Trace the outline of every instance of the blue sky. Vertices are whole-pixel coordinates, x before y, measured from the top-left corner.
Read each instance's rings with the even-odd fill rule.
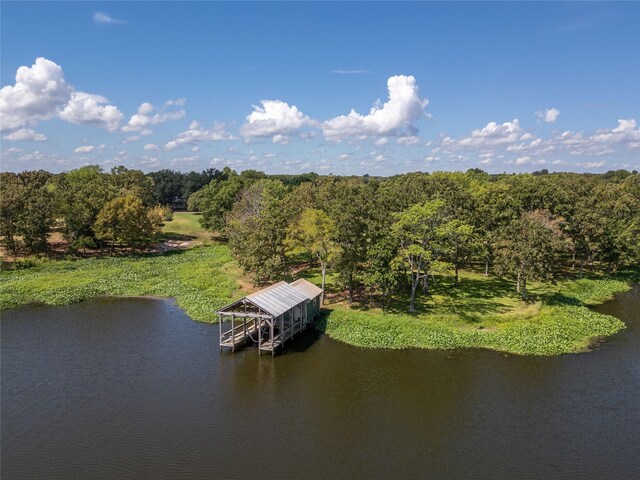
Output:
[[[600,172],[616,168],[640,169],[640,3],[475,2],[379,3],[49,2],[1,2],[1,79],[2,170],[46,169],[55,172],[97,163],[107,169],[120,164],[149,171],[165,168],[183,170],[230,167],[240,170],[254,168],[273,173],[305,172],[386,175],[409,171],[462,170],[478,167],[490,172],[555,171]]]

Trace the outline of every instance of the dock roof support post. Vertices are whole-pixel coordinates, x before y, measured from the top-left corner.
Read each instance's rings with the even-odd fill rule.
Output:
[[[272,353],[272,357],[274,354],[274,328],[275,318],[272,317],[272,320],[270,324],[270,337]]]
[[[235,316],[232,312],[231,317],[231,330],[232,348],[232,352],[235,352],[235,339],[234,324]]]
[[[221,352],[223,348],[222,345],[222,314],[220,313],[218,313],[219,333],[219,348]]]

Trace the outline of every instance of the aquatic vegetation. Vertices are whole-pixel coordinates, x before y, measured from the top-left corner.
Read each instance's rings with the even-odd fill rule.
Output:
[[[192,318],[199,321],[216,321],[215,311],[238,296],[237,270],[227,247],[222,245],[214,245],[186,250],[172,251],[161,254],[76,260],[47,261],[27,269],[1,272],[0,277],[0,309],[14,308],[27,303],[38,302],[53,305],[71,304],[102,295],[148,296],[173,297],[181,308]]]

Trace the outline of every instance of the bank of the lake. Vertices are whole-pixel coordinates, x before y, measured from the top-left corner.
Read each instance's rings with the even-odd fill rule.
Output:
[[[556,355],[584,350],[594,338],[607,337],[623,329],[624,323],[612,317],[594,312],[589,307],[628,289],[631,281],[638,280],[638,273],[562,281],[556,284],[531,284],[530,292],[533,302],[524,303],[519,300],[510,282],[470,272],[462,272],[460,286],[454,289],[444,278],[434,287],[433,294],[421,304],[419,315],[404,314],[404,303],[398,302],[385,311],[341,304],[329,305],[317,328],[334,338],[355,346],[374,348],[412,348],[445,349],[475,347],[528,355]],[[215,310],[241,296],[241,272],[226,245],[218,244],[156,254],[74,260],[50,261],[23,270],[5,271],[0,274],[0,309],[9,309],[32,303],[66,305],[105,295],[170,297],[195,321],[216,322]]]
[[[211,245],[182,250],[174,250],[159,254],[152,254],[70,260],[49,261],[23,270],[4,271],[0,275],[0,309],[9,309],[32,303],[41,303],[51,305],[65,305],[79,302],[100,296],[150,296],[175,298],[177,304],[194,320],[205,322],[216,322],[215,311],[239,296],[239,281],[241,274],[226,245]]]

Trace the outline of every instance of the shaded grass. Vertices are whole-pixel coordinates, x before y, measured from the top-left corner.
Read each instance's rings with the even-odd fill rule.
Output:
[[[185,250],[170,251],[163,254],[154,254],[109,258],[96,258],[71,261],[50,261],[29,269],[0,272],[0,309],[14,308],[29,303],[37,302],[52,305],[71,304],[102,295],[148,296],[173,297],[181,308],[194,320],[210,322],[216,321],[215,310],[239,297],[238,269],[225,245],[211,245]]]
[[[446,349],[475,347],[528,355],[557,355],[585,350],[594,338],[608,336],[625,328],[624,323],[613,317],[596,313],[587,307],[601,302],[629,288],[628,281],[638,281],[638,273],[624,274],[614,277],[597,277],[572,281],[567,280],[557,284],[532,284],[530,288],[534,301],[522,303],[512,291],[512,282],[464,271],[460,287],[455,289],[440,279],[434,288],[432,297],[421,298],[419,315],[406,314],[406,299],[394,301],[388,309],[373,308],[364,310],[341,304],[325,309],[323,317],[318,323],[318,328],[334,338],[356,346],[372,348],[417,348]]]

